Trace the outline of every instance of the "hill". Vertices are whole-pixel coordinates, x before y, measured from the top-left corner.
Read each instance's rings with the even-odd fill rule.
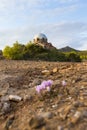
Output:
[[[58,49],[60,52],[69,52],[74,51],[79,52],[79,50],[77,50],[68,46]]]

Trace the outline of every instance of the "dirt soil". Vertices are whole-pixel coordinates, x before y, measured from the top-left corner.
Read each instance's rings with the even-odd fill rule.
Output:
[[[87,62],[77,63],[56,62],[28,61],[18,61],[4,60],[0,60],[0,130],[87,130]],[[51,92],[45,91],[40,94],[37,93],[35,87],[45,80],[53,80],[53,84],[51,87]],[[9,96],[14,95],[18,96],[22,99],[18,101],[13,100],[15,99],[10,100]],[[62,80],[63,81],[67,82],[66,83],[65,87],[62,83]]]

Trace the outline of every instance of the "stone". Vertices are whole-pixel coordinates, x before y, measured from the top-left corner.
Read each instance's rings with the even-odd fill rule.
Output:
[[[44,70],[43,69],[42,74],[48,75],[52,73],[48,70]]]
[[[80,101],[75,101],[73,104],[74,107],[83,107],[84,105],[84,103]]]
[[[69,90],[69,94],[74,95],[78,95],[79,91],[77,88],[73,87],[70,89]]]
[[[79,78],[76,79],[75,82],[79,82],[83,79],[79,77]]]
[[[87,110],[83,110],[83,117],[86,117],[87,119]]]
[[[31,118],[29,122],[29,125],[31,129],[36,128],[40,128],[46,124],[46,123],[43,117],[39,116],[35,116]]]
[[[34,96],[28,95],[24,95],[23,101],[32,101],[33,97]]]
[[[4,102],[8,102],[9,101],[8,96],[7,94],[6,96],[2,96],[1,99],[2,104]]]
[[[46,66],[42,66],[43,69],[46,69],[48,67]]]
[[[33,87],[38,85],[42,83],[41,82],[40,79],[36,78],[37,79],[34,79],[32,83],[29,84],[29,87]]]
[[[60,81],[61,80],[54,80],[54,83],[52,84],[57,85],[61,86]]]
[[[22,97],[15,95],[9,95],[9,100],[12,101],[20,102],[22,99]]]
[[[0,97],[4,95],[2,94],[4,93],[0,92]]]
[[[82,116],[82,113],[80,111],[76,111],[76,112],[71,119],[71,123],[76,124]]]
[[[42,112],[44,112],[44,108],[43,107],[39,109],[40,114]]]
[[[54,129],[50,129],[52,128],[48,126],[44,126],[41,130],[52,130]]]
[[[82,94],[83,96],[87,96],[87,92],[83,92]]]
[[[69,105],[65,107],[58,110],[60,118],[63,120],[65,120],[72,107],[72,105]]]
[[[60,126],[60,124],[57,128],[57,130],[64,130],[63,126]]]
[[[83,101],[84,99],[84,97],[83,96],[79,96],[79,99]]]
[[[15,118],[15,116],[13,114],[7,121],[5,126],[5,130],[9,130],[9,129],[13,122]]]
[[[4,102],[2,106],[2,112],[5,114],[9,112],[10,112],[11,109],[10,104],[11,103],[5,102]]]
[[[53,106],[52,104],[52,108],[56,109],[57,107],[58,109],[58,104],[54,104]]]
[[[55,115],[51,112],[43,112],[39,114],[41,115],[40,116],[46,119],[50,119]]]
[[[57,67],[53,69],[53,73],[54,73],[58,72],[58,68]]]

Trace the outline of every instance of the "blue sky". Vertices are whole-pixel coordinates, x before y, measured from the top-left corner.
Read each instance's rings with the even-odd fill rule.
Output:
[[[55,47],[60,48],[66,46],[70,46],[77,49],[83,50],[87,50],[87,4],[87,0],[0,0],[0,49],[2,49],[7,45],[11,46],[15,41],[19,41],[21,43],[26,44],[28,41],[33,40],[33,37],[40,32],[46,34],[47,38],[48,36],[48,41],[52,43]]]

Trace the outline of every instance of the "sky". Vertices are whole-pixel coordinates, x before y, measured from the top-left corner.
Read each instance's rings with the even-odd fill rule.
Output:
[[[26,44],[30,41],[32,41],[35,35],[39,33],[43,33],[47,36],[48,40],[48,42],[51,42],[55,47],[60,48],[67,46],[69,46],[76,49],[83,50],[87,50],[87,0],[0,0],[0,49],[4,49],[7,45],[11,46],[17,41],[22,44]]]

